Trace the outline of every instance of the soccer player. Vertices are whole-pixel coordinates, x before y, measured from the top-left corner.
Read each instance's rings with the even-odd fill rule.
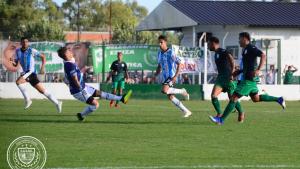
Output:
[[[118,90],[118,95],[121,96],[125,87],[125,78],[127,81],[129,76],[128,73],[127,64],[123,61],[122,60],[122,56],[123,58],[122,52],[118,52],[117,55],[117,57],[118,59],[112,63],[111,68],[110,66],[111,71],[108,76],[106,81],[107,83],[110,79],[111,76],[112,78],[112,93],[116,95]],[[114,103],[114,102],[112,99],[110,102],[110,107],[112,107]],[[120,101],[116,101],[115,105],[113,106],[117,107],[119,106],[118,103]]]
[[[35,67],[35,58],[40,57],[42,61],[41,70],[42,75],[44,72],[45,64],[46,62],[45,55],[38,52],[36,49],[29,47],[29,39],[26,37],[22,37],[21,40],[21,48],[16,49],[16,58],[13,60],[11,60],[13,66],[15,66],[15,67],[20,63],[21,66],[23,71],[20,76],[16,81],[16,83],[24,98],[25,102],[25,109],[27,109],[31,106],[32,102],[27,92],[25,87],[25,83],[28,82],[37,90],[42,94],[48,98],[52,103],[54,103],[58,112],[61,113],[62,109],[62,102],[57,100],[52,94],[45,89],[38,79]]]
[[[215,59],[215,63],[217,67],[218,73],[217,79],[214,85],[211,95],[211,101],[217,113],[216,117],[221,117],[222,114],[220,104],[218,100],[218,95],[222,92],[227,92],[229,98],[231,97],[238,82],[234,81],[233,74],[235,67],[234,60],[232,56],[227,50],[220,48],[219,39],[215,37],[211,37],[209,40],[209,50],[215,52],[214,59]],[[241,106],[239,100],[236,104],[235,108],[236,108],[239,114],[238,119],[239,122],[243,122],[244,118],[244,113]]]
[[[237,86],[232,97],[231,98],[221,117],[214,117],[210,116],[210,120],[215,123],[219,124],[223,124],[226,118],[229,114],[234,109],[239,98],[243,96],[250,96],[253,102],[263,102],[261,101],[270,102],[276,102],[281,105],[284,110],[286,106],[283,97],[276,97],[265,94],[258,95],[258,91],[257,84],[256,84],[259,73],[265,63],[266,55],[260,50],[255,46],[250,43],[250,34],[247,32],[243,32],[239,34],[239,40],[240,46],[244,49],[242,50],[243,70],[243,79]],[[257,57],[260,57],[260,61],[257,67]],[[235,72],[235,74],[239,72]]]
[[[290,66],[286,65],[284,69],[285,76],[284,77],[284,84],[292,84],[293,82],[293,74],[298,70],[295,66],[291,65]]]
[[[156,71],[154,75],[155,75],[153,80],[155,80],[155,78],[162,70],[162,74],[163,80],[161,92],[168,95],[168,97],[174,105],[180,109],[184,114],[183,118],[184,117],[188,117],[192,115],[191,111],[186,108],[175,96],[175,94],[179,94],[184,95],[187,101],[189,99],[189,95],[186,90],[187,89],[181,88],[183,89],[178,89],[173,87],[180,72],[181,66],[182,66],[180,58],[177,57],[172,49],[168,48],[167,43],[167,37],[163,35],[160,35],[158,39],[159,40],[160,50],[158,53],[158,65]]]
[[[66,80],[69,85],[70,91],[74,98],[85,103],[89,104],[81,113],[77,113],[77,117],[79,121],[83,121],[86,116],[96,110],[99,106],[99,105],[98,101],[94,99],[94,97],[98,97],[109,100],[117,100],[121,101],[125,104],[127,103],[132,93],[131,89],[126,95],[121,96],[117,96],[112,94],[97,90],[90,86],[86,85],[83,79],[83,76],[80,70],[75,62],[75,59],[71,50],[65,47],[62,47],[57,51],[60,58],[61,57],[64,61],[64,66],[65,76]]]

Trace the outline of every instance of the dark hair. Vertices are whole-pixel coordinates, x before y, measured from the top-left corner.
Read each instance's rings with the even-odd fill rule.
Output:
[[[158,40],[163,40],[167,42],[168,41],[166,36],[164,35],[160,35],[158,38]]]
[[[219,39],[216,37],[211,37],[210,39],[209,37],[209,42],[210,42],[213,43],[211,42],[218,44],[219,44]]]
[[[247,32],[241,32],[239,35],[240,39],[241,37],[244,38],[245,38],[250,41],[251,37],[250,39],[250,34]]]
[[[20,41],[21,39],[21,42],[26,39],[29,40],[29,38],[24,36],[25,37],[21,37]]]
[[[65,60],[65,54],[68,49],[66,48],[68,47],[60,47],[57,51],[59,57]]]

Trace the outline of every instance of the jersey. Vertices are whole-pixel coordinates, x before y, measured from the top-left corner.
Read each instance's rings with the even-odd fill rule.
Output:
[[[167,80],[166,79],[174,77],[176,73],[177,65],[177,64],[181,63],[181,62],[180,58],[176,56],[173,50],[168,48],[166,52],[160,51],[158,53],[158,63],[161,67],[162,71],[163,81]]]
[[[127,72],[128,71],[127,66],[127,64],[126,63],[122,61],[120,62],[117,60],[113,62],[110,68],[113,72],[112,76],[112,80],[113,82],[116,81],[124,80],[125,76],[125,72]]]
[[[232,70],[229,59],[230,55],[225,49],[219,48],[215,53],[214,57],[216,66],[217,66],[218,73],[218,77],[221,77],[225,79],[223,80],[227,79],[229,80],[232,73]]]
[[[287,70],[284,77],[284,84],[292,84],[293,82],[293,75],[294,71],[291,71]]]
[[[258,77],[253,77],[253,72],[256,70],[257,66],[257,57],[261,57],[262,53],[262,51],[260,50],[255,46],[251,44],[249,44],[243,49],[242,53],[243,69],[244,80],[248,80],[255,81],[259,80]]]
[[[36,49],[28,47],[24,52],[21,48],[16,49],[16,57],[15,62],[18,63],[19,61],[23,70],[23,73],[31,72],[35,74],[36,74],[35,63],[35,58],[41,56],[39,52]]]
[[[85,88],[85,81],[84,83],[82,72],[81,74],[80,70],[77,65],[74,61],[64,61],[64,65],[65,77],[69,86],[70,92],[72,94],[78,93],[79,92],[83,89]],[[76,86],[74,81],[72,77],[74,76],[77,76],[77,78],[80,84],[80,88],[79,88]]]

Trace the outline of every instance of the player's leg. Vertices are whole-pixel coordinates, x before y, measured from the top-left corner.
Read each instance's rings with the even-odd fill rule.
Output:
[[[222,113],[220,104],[218,99],[218,95],[223,91],[223,88],[217,85],[214,85],[213,89],[211,93],[211,101],[214,108],[217,114],[216,116],[219,117],[221,117],[221,113]]]
[[[236,106],[235,107],[238,112],[238,122],[242,123],[243,122],[245,117],[245,113],[243,109],[242,108],[240,101],[239,100],[236,102]],[[228,98],[230,99],[232,96],[237,86],[237,82],[236,81],[232,81],[230,82],[229,83],[227,88]]]
[[[120,81],[118,85],[118,95],[121,96],[123,95],[123,90],[125,87],[125,81]],[[118,106],[119,101],[116,101],[115,107],[119,107]]]
[[[180,100],[179,100],[174,96],[176,95],[168,95],[169,100],[184,113],[183,117],[186,118],[192,115],[192,112],[185,107]]]
[[[250,95],[253,102],[276,102],[281,105],[281,106],[284,110],[286,106],[285,101],[283,98],[284,97],[276,97],[265,94],[263,94],[259,95],[258,93],[254,93]]]
[[[176,88],[173,87],[173,82],[172,84],[171,78],[167,78],[163,83],[163,85],[167,85],[168,87],[167,89],[163,91],[162,89],[162,93],[170,95],[180,94],[184,96],[186,100],[189,100],[189,95],[185,88],[180,89]]]
[[[125,104],[127,103],[132,94],[132,90],[130,90],[125,94],[121,96],[119,96],[109,93],[102,91],[96,90],[95,95],[94,93],[93,97],[99,97],[103,99],[109,100],[120,101],[124,103]]]
[[[32,103],[32,102],[27,92],[25,87],[26,83],[26,81],[21,75],[16,81],[17,86],[21,92],[24,98],[25,103],[25,107],[24,107],[25,109],[29,108]]]
[[[116,94],[117,93],[117,89],[118,83],[117,81],[113,81],[112,84],[112,94]],[[114,103],[114,100],[111,100],[110,103],[110,107],[112,107]]]
[[[87,99],[86,103],[90,105],[86,107],[85,108],[81,113],[77,113],[77,117],[79,121],[83,121],[85,117],[96,110],[99,106],[99,105],[98,101],[91,96]]]
[[[61,113],[62,109],[62,102],[57,100],[57,98],[52,94],[46,90],[42,84],[42,82],[41,84],[37,78],[36,76],[36,80],[33,76],[29,81],[31,85],[42,94],[46,97],[54,104],[55,104],[56,108],[59,113]]]

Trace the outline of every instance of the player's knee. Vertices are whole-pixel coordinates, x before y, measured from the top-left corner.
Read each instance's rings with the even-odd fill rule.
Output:
[[[172,100],[174,96],[172,95],[168,95],[168,99],[171,100]]]

